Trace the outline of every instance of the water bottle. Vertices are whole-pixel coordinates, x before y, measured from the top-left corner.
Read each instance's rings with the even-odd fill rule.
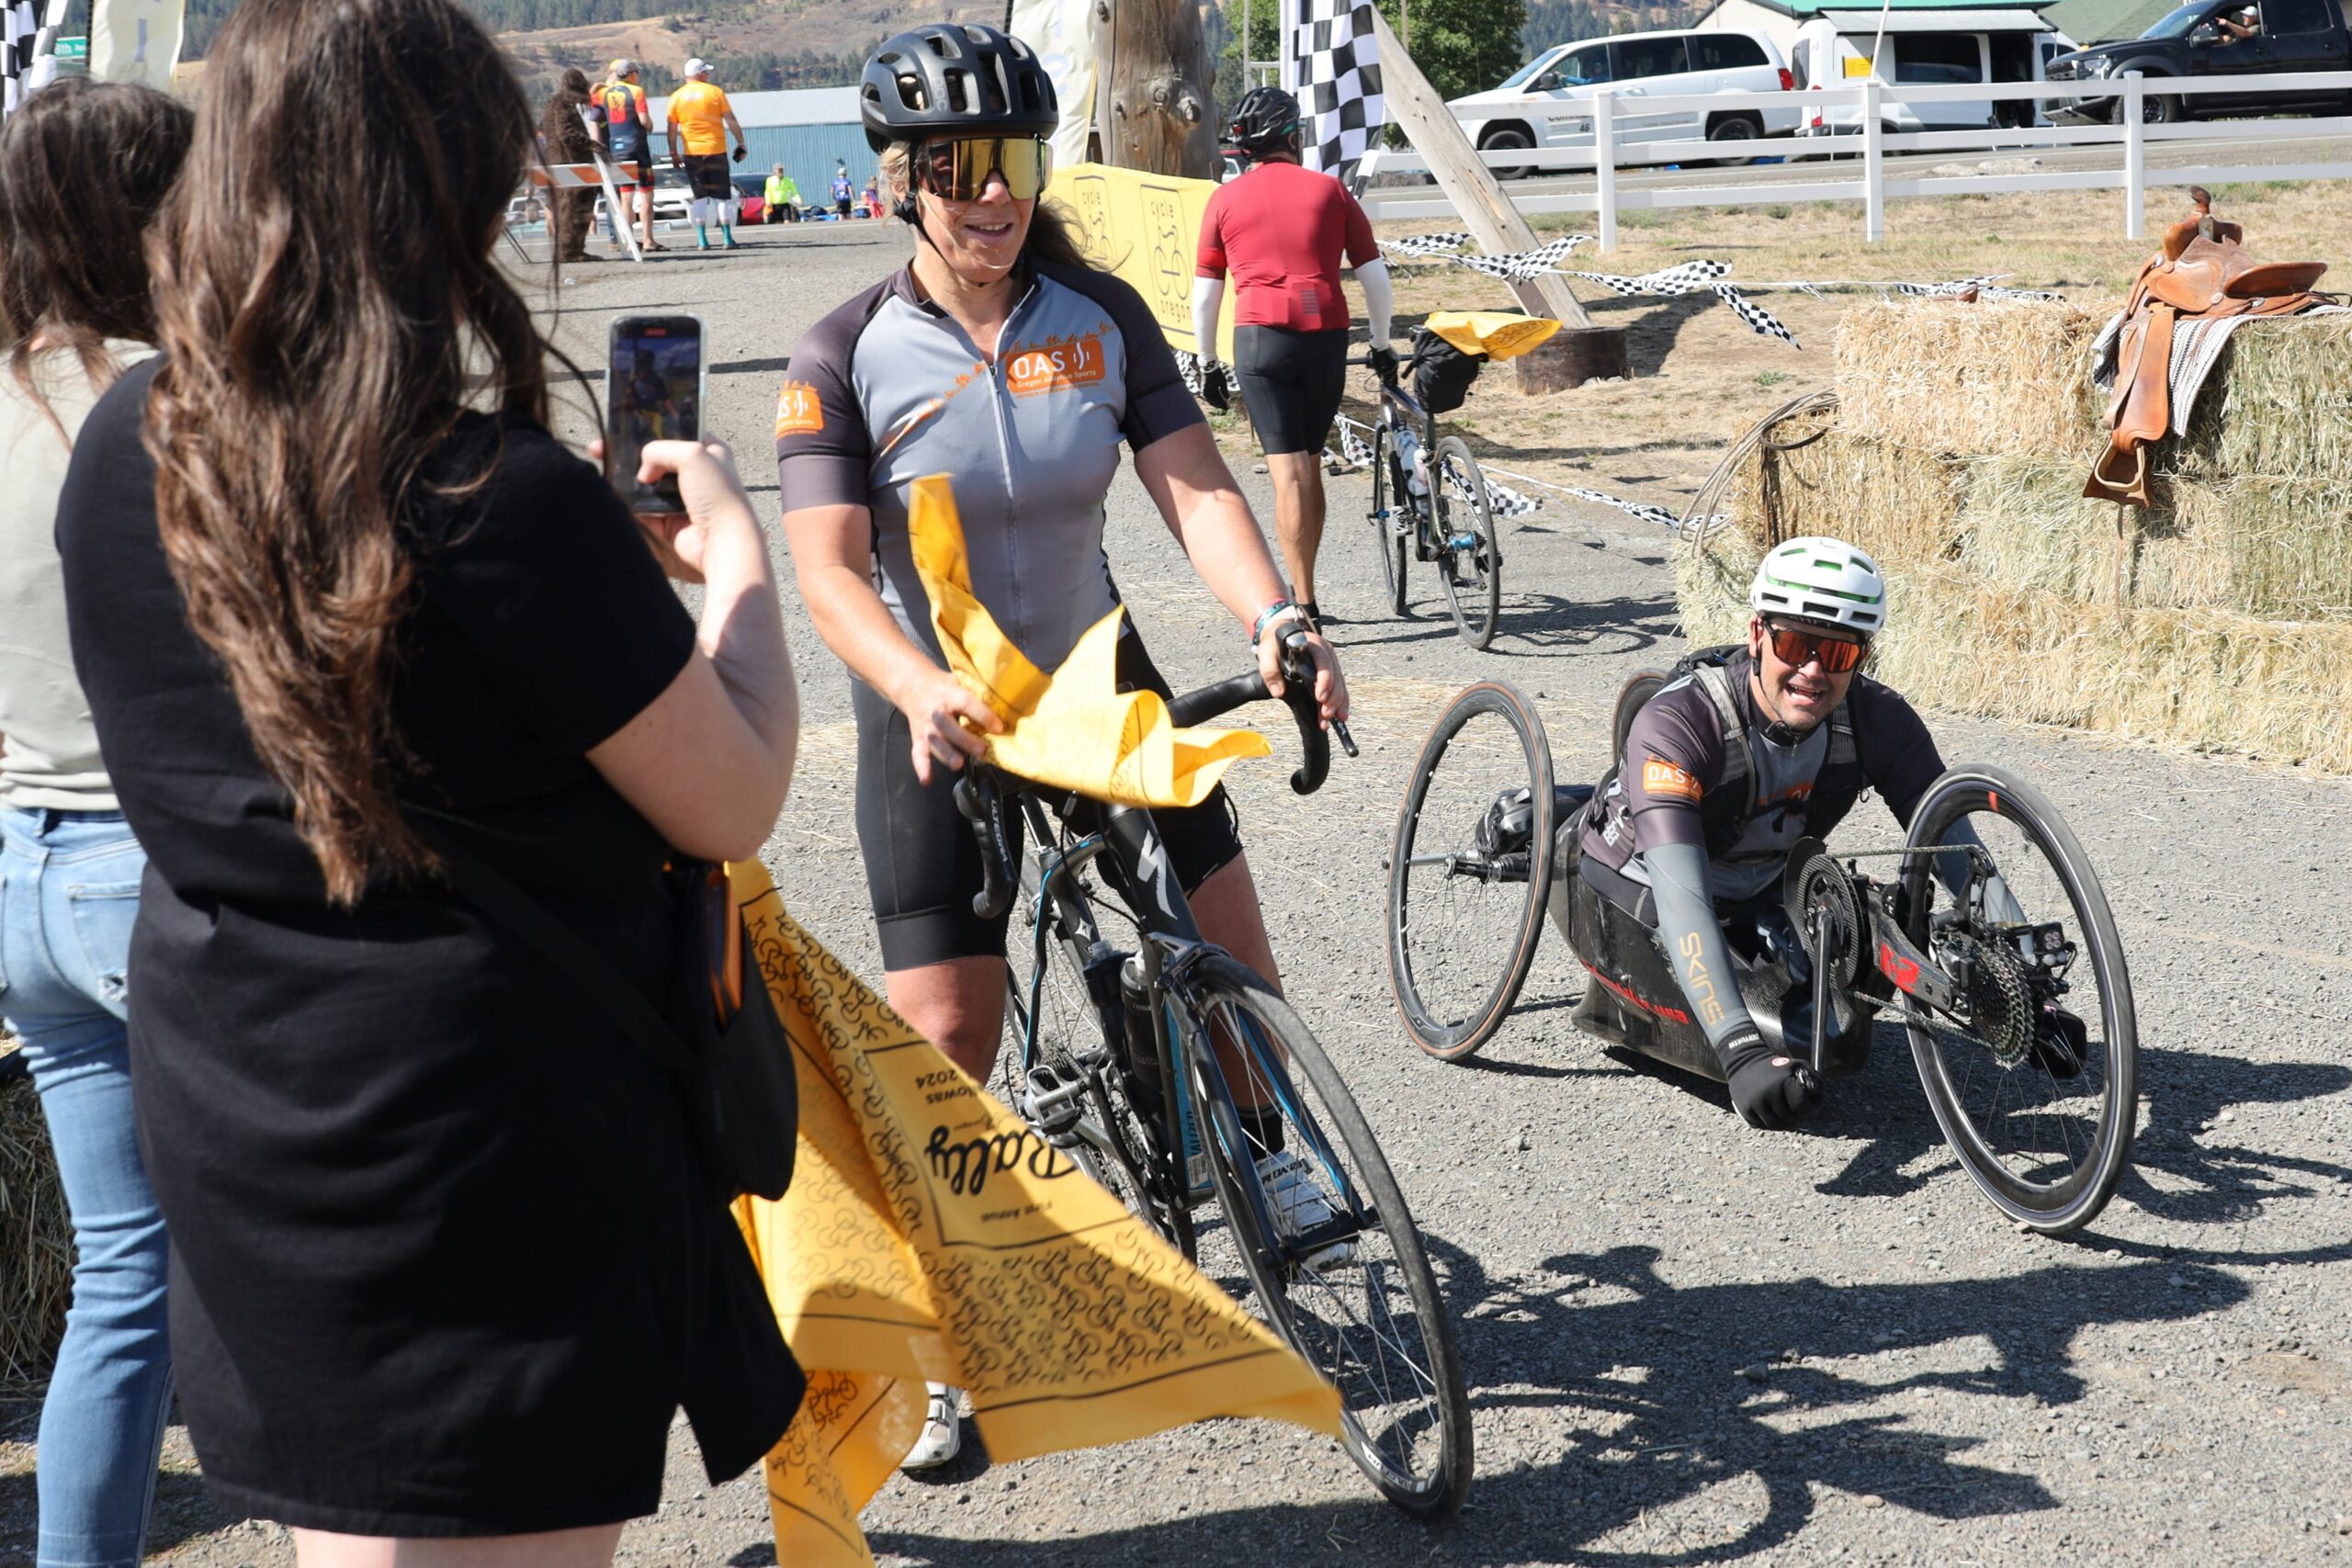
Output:
[[[1408,425],[1398,424],[1396,432],[1397,457],[1408,476],[1408,486],[1415,496],[1426,496],[1429,491],[1426,465],[1426,456],[1422,451],[1419,443]]]
[[[1120,967],[1120,990],[1126,1015],[1127,1046],[1137,1089],[1138,1110],[1150,1116],[1161,1109],[1163,1094],[1173,1093],[1188,1201],[1200,1201],[1213,1195],[1213,1180],[1197,1122],[1193,1117],[1186,1076],[1180,1070],[1171,1075],[1163,1073],[1153,1032],[1140,955],[1130,955]],[[1170,1039],[1177,1039],[1175,1020],[1168,1020]]]

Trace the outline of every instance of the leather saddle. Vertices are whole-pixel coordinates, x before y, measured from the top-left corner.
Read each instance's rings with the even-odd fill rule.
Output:
[[[2172,421],[2171,378],[2175,325],[2182,319],[2287,315],[2309,310],[2324,301],[2311,290],[2328,266],[2323,262],[2256,263],[2243,250],[2243,226],[2213,218],[2210,194],[2202,187],[2190,188],[2195,212],[2165,230],[2163,249],[2143,265],[2128,298],[2118,354],[2115,390],[2103,419],[2112,434],[2084,490],[2086,497],[2148,505],[2148,446],[2166,434]]]

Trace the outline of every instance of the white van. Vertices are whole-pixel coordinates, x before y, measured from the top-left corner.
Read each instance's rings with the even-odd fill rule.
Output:
[[[1800,121],[1796,104],[1737,104],[1717,110],[1690,109],[1642,113],[1642,96],[1735,92],[1789,93],[1795,79],[1775,43],[1760,34],[1730,30],[1644,32],[1562,45],[1540,54],[1496,88],[1452,100],[1448,106],[1480,150],[1592,145],[1590,99],[1600,87],[1612,88],[1621,164],[1668,160],[1641,157],[1641,142],[1699,139],[1738,144],[1792,133]],[[1535,172],[1567,173],[1490,164],[1500,178]],[[1762,149],[1736,149],[1720,163],[1746,163]]]
[[[1855,85],[1871,77],[1890,87],[2043,81],[2050,60],[2075,46],[2032,10],[1871,10],[1820,12],[1801,27],[1791,51],[1791,66],[1804,93]],[[2034,99],[1974,99],[1913,105],[1888,99],[1881,118],[1885,130],[1901,133],[1934,130],[2009,128],[2048,123]],[[1860,125],[1860,106],[1804,99],[1799,136],[1856,130]]]

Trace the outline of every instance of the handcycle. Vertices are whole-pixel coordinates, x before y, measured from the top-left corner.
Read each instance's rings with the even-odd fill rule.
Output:
[[[2008,1219],[2048,1235],[2075,1231],[2103,1210],[2129,1161],[2136,1115],[2136,1016],[2123,950],[2096,871],[2051,802],[2010,770],[1975,763],[1950,768],[1922,795],[1901,848],[1831,852],[1816,839],[1798,841],[1776,896],[1728,909],[1720,904],[1738,992],[1768,1042],[1827,1078],[1861,1070],[1880,1010],[1898,1015],[1939,1129],[1975,1184]],[[1460,1061],[1491,1040],[1517,999],[1547,916],[1589,976],[1572,1018],[1580,1031],[1718,1082],[1723,1075],[1634,884],[1579,866],[1585,810],[1612,782],[1634,716],[1667,679],[1646,671],[1628,681],[1614,707],[1612,766],[1595,785],[1556,784],[1543,720],[1521,692],[1499,681],[1467,687],[1431,728],[1406,791],[1390,853],[1386,925],[1393,992],[1408,1034],[1429,1055]]]
[[[1346,1450],[1387,1499],[1418,1517],[1447,1516],[1466,1497],[1474,1465],[1469,1412],[1453,1325],[1408,1209],[1368,1123],[1308,1028],[1263,978],[1204,938],[1165,858],[1148,811],[1065,797],[984,763],[968,764],[956,797],[981,844],[985,884],[973,907],[987,918],[1012,909],[1007,1031],[1020,1049],[992,1086],[1032,1126],[1238,1297],[1252,1291],[1271,1325],[1341,1392]],[[1319,727],[1303,636],[1284,649],[1286,695],[1306,752],[1292,788],[1312,794],[1328,774],[1329,737]],[[1201,724],[1270,694],[1254,671],[1176,698],[1169,706],[1178,726]],[[1270,1191],[1257,1163],[1277,1145],[1298,1153],[1304,1170],[1284,1191]]]
[[[1502,553],[1492,513],[1491,497],[1476,459],[1461,437],[1438,435],[1438,414],[1400,384],[1394,371],[1382,372],[1368,355],[1348,363],[1374,368],[1378,376],[1380,416],[1373,427],[1371,462],[1373,491],[1369,512],[1394,613],[1406,615],[1409,601],[1408,569],[1412,560],[1433,562],[1461,637],[1477,649],[1489,647],[1498,624]],[[1402,364],[1405,368],[1416,367],[1430,350],[1426,343]]]

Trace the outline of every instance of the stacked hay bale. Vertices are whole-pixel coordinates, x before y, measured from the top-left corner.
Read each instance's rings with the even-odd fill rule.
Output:
[[[2063,304],[1866,304],[1847,314],[1837,344],[1835,411],[1781,425],[1731,477],[1724,524],[1685,546],[1678,568],[1682,613],[1693,640],[1725,640],[1744,626],[1746,585],[1767,543],[1813,532],[1846,537],[1876,554],[1891,577],[1891,622],[1875,663],[1881,676],[1925,703],[1991,716],[2102,730],[2352,773],[2352,316],[2272,320],[2240,328],[2207,384],[2188,433],[2156,448],[2151,509],[2124,508],[2080,495],[2092,460],[2107,440],[2086,373],[2100,318]]]
[[[23,1076],[0,1075],[0,1393],[19,1393],[45,1380],[63,1332],[65,1313],[70,1301],[73,1250],[70,1225],[45,1123],[31,1081]],[[0,1056],[15,1049],[15,1043],[0,1035]]]

